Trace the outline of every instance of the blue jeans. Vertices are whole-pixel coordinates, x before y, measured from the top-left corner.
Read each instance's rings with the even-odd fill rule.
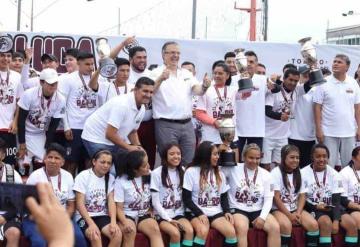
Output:
[[[46,241],[41,235],[37,229],[36,224],[33,220],[25,219],[22,224],[24,236],[29,240],[30,240],[31,244],[32,247],[46,247],[47,245]],[[75,238],[75,246],[78,247],[87,247],[87,242],[81,230],[77,224],[73,221],[73,225]]]

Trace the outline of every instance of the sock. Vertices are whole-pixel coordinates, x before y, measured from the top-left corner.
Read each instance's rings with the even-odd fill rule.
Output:
[[[182,246],[193,246],[193,241],[192,240],[188,240],[184,239],[182,242]]]
[[[345,246],[350,247],[355,247],[357,246],[358,238],[359,237],[355,237],[347,236],[345,238]]]
[[[205,240],[198,237],[195,237],[193,243],[193,247],[198,247],[205,246]]]
[[[358,246],[360,246],[360,229],[358,229],[357,233],[358,231]]]
[[[322,247],[331,247],[331,237],[320,237],[319,240],[319,246]]]
[[[281,247],[288,247],[290,243],[291,237],[291,235],[287,235],[281,234]]]
[[[319,235],[319,231],[317,231],[309,232],[311,231],[307,232],[305,238],[306,236],[306,246],[310,247],[312,246],[316,246],[318,245]]]
[[[236,247],[237,245],[237,239],[236,237],[234,238],[225,238],[224,245],[222,246],[227,247]]]
[[[175,242],[177,243],[170,242],[169,247],[180,247],[180,242]]]

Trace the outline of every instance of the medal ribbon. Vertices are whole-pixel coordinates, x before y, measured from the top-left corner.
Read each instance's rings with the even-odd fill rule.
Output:
[[[321,189],[321,186],[318,179],[317,175],[314,169],[313,168],[313,172],[316,183],[319,189],[320,187]],[[327,171],[325,168],[323,179],[323,186],[325,186],[326,180]]]
[[[58,176],[58,190],[61,191],[61,170]],[[43,168],[45,173],[47,177],[48,182],[50,183],[53,188],[53,185],[51,181],[50,177],[47,172],[45,167]]]
[[[142,180],[142,191],[140,190],[134,178],[132,181],[132,182],[137,193],[141,196],[142,196],[142,192],[144,191],[144,184]]]
[[[215,86],[215,90],[218,97],[221,102],[224,102],[226,100],[227,96],[227,86],[224,86],[224,97],[222,98],[219,91],[218,87]]]
[[[247,185],[250,191],[251,189],[250,184],[251,186],[248,176],[247,169],[244,164],[244,168],[245,180]],[[257,177],[258,172],[258,168],[256,168],[253,178],[253,183],[255,186]]]
[[[113,82],[114,86],[116,90],[117,95],[120,95],[120,91],[118,87],[117,87],[115,82]],[[127,92],[127,84],[125,84],[125,88],[124,93],[125,95]]]
[[[360,179],[357,172],[356,171],[354,167],[354,164],[352,168],[356,178],[359,184],[360,184]]]

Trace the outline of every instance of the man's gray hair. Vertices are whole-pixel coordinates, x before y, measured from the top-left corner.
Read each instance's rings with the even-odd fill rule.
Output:
[[[162,53],[164,53],[167,47],[167,46],[172,45],[178,45],[176,46],[180,45],[176,42],[174,41],[169,41],[165,43],[164,44],[162,47]]]

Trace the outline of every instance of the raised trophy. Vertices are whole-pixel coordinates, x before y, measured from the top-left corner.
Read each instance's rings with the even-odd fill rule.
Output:
[[[240,79],[238,82],[238,92],[245,93],[253,91],[254,89],[253,83],[249,73],[248,74],[247,67],[247,58],[244,53],[245,49],[239,48],[234,50],[236,56],[235,59],[235,63],[238,70],[240,74]]]
[[[99,61],[100,71],[100,75],[106,78],[111,78],[115,76],[117,72],[117,67],[115,64],[114,60],[109,57],[111,51],[110,47],[106,38],[98,38],[96,41],[96,49],[100,59]]]
[[[5,53],[10,51],[13,47],[13,41],[11,35],[0,32],[0,52]]]
[[[310,84],[311,87],[317,85],[319,85],[325,82],[327,82],[326,81],[323,76],[322,71],[318,68],[317,59],[316,49],[315,48],[311,42],[311,37],[308,37],[301,39],[298,41],[301,45],[301,54],[304,60],[304,63],[308,65],[310,68],[309,76]]]
[[[235,126],[232,118],[234,114],[221,114],[221,119],[217,120],[220,122],[219,129],[219,133],[223,144],[221,144],[219,148],[220,152],[220,155],[218,163],[221,166],[235,166],[237,165],[235,152],[232,150],[230,146],[235,136]]]

